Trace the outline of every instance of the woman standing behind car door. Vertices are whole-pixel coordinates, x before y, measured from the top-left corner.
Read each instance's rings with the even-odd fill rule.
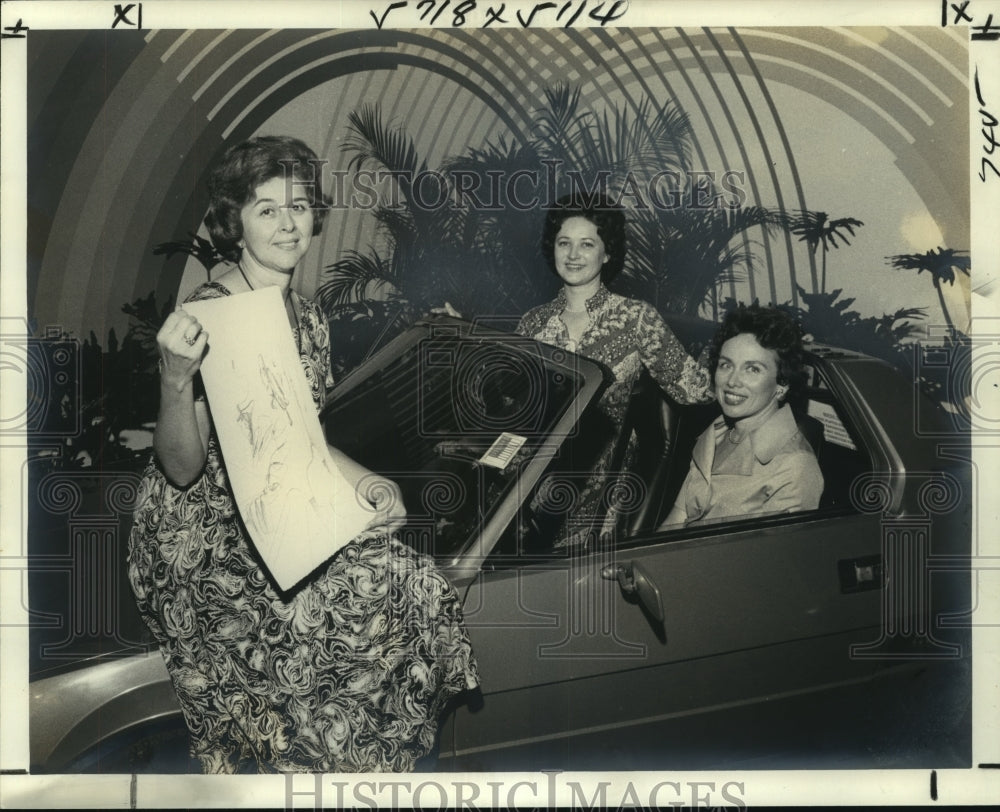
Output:
[[[151,459],[140,486],[129,548],[129,579],[142,616],[159,643],[191,736],[191,750],[208,774],[259,771],[359,772],[407,770],[434,745],[438,716],[448,698],[479,681],[457,594],[431,561],[390,535],[406,518],[397,486],[330,447],[331,459],[376,514],[368,528],[339,551],[306,584],[292,593],[279,592],[253,549],[236,505],[198,372],[211,338],[181,306],[167,318],[157,337],[161,361],[161,402]],[[317,410],[331,385],[328,324],[318,306],[291,289],[292,276],[327,213],[313,151],[293,137],[262,137],[231,147],[211,176],[208,227],[215,247],[235,266],[191,295],[190,300],[235,295],[273,285],[282,292],[287,317]]]
[[[517,333],[580,354],[603,364],[614,376],[594,408],[587,411],[576,436],[561,453],[561,468],[588,474],[582,485],[576,478],[564,482],[577,490],[574,506],[555,531],[555,547],[586,543],[588,531],[595,526],[604,537],[613,532],[619,515],[612,489],[634,466],[637,446],[635,434],[622,438],[626,414],[635,384],[644,367],[668,396],[680,404],[710,402],[708,371],[691,357],[651,304],[612,293],[606,286],[623,268],[626,254],[626,220],[622,209],[597,195],[587,200],[571,195],[559,199],[547,212],[540,246],[549,268],[562,280],[562,288],[552,301],[529,310],[520,320]],[[545,514],[548,493],[561,484],[559,474],[551,474],[540,487],[535,512]],[[622,465],[613,465],[620,441],[625,443]],[[445,311],[458,315],[446,305]]]

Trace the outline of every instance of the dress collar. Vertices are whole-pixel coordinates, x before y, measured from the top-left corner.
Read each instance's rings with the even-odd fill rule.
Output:
[[[788,443],[798,430],[792,409],[785,403],[763,424],[752,431],[748,439],[754,457],[762,464],[768,464]],[[706,475],[711,471],[714,459],[715,446],[728,430],[724,417],[719,417],[713,425],[713,433],[701,435],[692,453],[693,460],[700,470]],[[744,472],[748,474],[752,471],[748,469]]]
[[[767,421],[752,432],[750,438],[754,454],[761,464],[767,464],[781,451],[797,431],[797,426],[791,407],[783,403]]]
[[[602,282],[595,294],[586,300],[585,305],[589,315],[593,316],[596,312],[600,310],[609,299],[612,294]],[[554,301],[557,312],[561,312],[565,308],[567,301],[565,291],[565,287],[560,287],[559,291]]]

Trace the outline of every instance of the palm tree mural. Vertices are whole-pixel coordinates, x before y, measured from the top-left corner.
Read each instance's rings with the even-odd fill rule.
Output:
[[[387,244],[383,252],[351,253],[329,266],[317,295],[328,312],[336,313],[353,302],[375,298],[396,299],[401,313],[448,299],[466,312],[519,314],[551,293],[552,282],[542,269],[537,247],[544,205],[573,188],[618,195],[629,177],[646,177],[665,169],[684,170],[688,162],[690,131],[686,115],[672,107],[656,109],[646,100],[632,113],[618,108],[601,116],[581,107],[580,90],[563,85],[545,90],[545,105],[537,111],[525,139],[503,136],[444,162],[440,173],[426,174],[427,167],[402,127],[386,127],[377,106],[366,106],[349,117],[349,134],[343,148],[353,154],[350,167],[358,170],[369,163],[390,171],[399,184],[400,208],[379,207],[375,213]],[[444,185],[433,193],[447,195],[451,204],[430,210],[417,204],[410,179],[422,174]],[[524,178],[528,182],[518,186],[504,185],[486,201],[457,192],[454,178],[478,190],[490,189],[497,179]]]
[[[714,321],[719,319],[719,290],[723,285],[742,280],[744,271],[752,274],[754,258],[751,251],[738,245],[740,235],[759,227],[769,232],[785,223],[779,211],[755,206],[733,208],[723,206],[709,208],[684,207],[637,214],[632,225],[623,284],[630,294],[649,301],[662,312],[674,312],[698,317],[704,305],[709,306]]]
[[[926,317],[925,308],[902,307],[891,313],[865,317],[851,308],[856,300],[852,297],[842,297],[843,292],[840,288],[829,292],[809,293],[799,286],[800,308],[787,303],[781,306],[801,324],[804,331],[819,342],[852,349],[886,360],[898,366],[907,367],[912,363],[912,357],[908,349],[909,343],[923,331],[920,322]],[[728,300],[727,307],[735,307],[735,302]]]
[[[942,286],[943,281],[954,286],[957,271],[967,276],[971,276],[971,260],[967,251],[944,248],[940,246],[923,253],[897,255],[886,257],[887,262],[895,269],[908,270],[916,270],[918,274],[924,271],[928,272],[938,296],[939,302],[949,330],[953,335],[957,330],[945,301]]]
[[[122,306],[122,311],[130,317],[129,326],[122,346],[130,342],[134,344],[140,371],[146,373],[156,372],[159,356],[159,351],[156,341],[157,332],[174,308],[174,300],[171,296],[161,308],[156,305],[155,291]]]
[[[827,255],[831,247],[838,248],[838,239],[845,245],[849,244],[845,231],[854,237],[854,229],[864,225],[862,221],[849,217],[830,220],[826,212],[818,211],[801,211],[789,217],[787,227],[790,232],[799,236],[800,240],[804,240],[814,256],[820,245],[823,249],[820,292],[826,292]]]
[[[466,313],[518,315],[554,294],[558,281],[545,271],[538,244],[545,207],[570,190],[585,194],[601,192],[626,204],[655,183],[660,198],[690,199],[693,190],[687,187],[692,138],[688,115],[672,105],[656,106],[647,99],[630,109],[616,107],[599,114],[583,106],[579,88],[561,85],[544,90],[544,103],[535,113],[524,136],[503,135],[444,161],[438,177],[453,204],[430,211],[416,204],[408,180],[427,169],[403,127],[386,127],[377,106],[367,106],[351,116],[344,149],[352,153],[351,168],[373,164],[399,177],[400,206],[393,210],[383,206],[375,211],[385,242],[384,249],[350,253],[326,268],[317,296],[333,320],[376,318],[391,333],[428,306],[448,300]],[[637,206],[630,213],[630,249],[620,286],[662,308],[696,314],[706,301],[717,307],[717,286],[752,268],[750,252],[729,246],[751,227],[771,228],[786,224],[779,214],[762,208],[688,207],[681,203],[673,208]],[[537,179],[532,204],[524,205],[528,191],[504,187],[488,207],[459,194],[454,179],[461,177],[466,188],[489,189],[494,180],[518,175]],[[703,199],[716,200],[714,189],[702,189]]]
[[[390,205],[380,204],[374,211],[383,245],[369,248],[367,252],[349,251],[324,269],[324,280],[317,290],[317,298],[330,319],[338,354],[333,361],[335,376],[354,366],[386,339],[398,333],[417,316],[450,295],[457,306],[468,306],[484,283],[484,275],[472,270],[477,268],[475,261],[475,229],[470,226],[467,211],[451,203],[453,190],[443,173],[431,173],[403,127],[385,125],[378,105],[366,105],[348,116],[348,134],[342,148],[352,154],[348,168],[358,170],[370,165],[388,172],[389,182],[396,184],[398,194],[390,195]],[[421,201],[436,201],[448,199],[447,205],[421,205]]]

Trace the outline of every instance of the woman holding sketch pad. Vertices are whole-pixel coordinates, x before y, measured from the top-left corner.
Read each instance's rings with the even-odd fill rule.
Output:
[[[215,246],[234,266],[202,287],[167,318],[157,337],[161,361],[161,402],[152,458],[141,483],[129,549],[129,578],[143,618],[158,640],[191,734],[192,750],[206,772],[282,771],[353,772],[409,770],[433,745],[438,716],[448,698],[479,681],[457,594],[431,561],[390,536],[406,519],[398,487],[320,440],[305,454],[291,453],[296,391],[317,414],[331,385],[328,324],[319,307],[292,289],[292,277],[326,213],[317,156],[293,137],[264,136],[232,147],[212,173],[207,224]],[[243,311],[250,330],[266,334],[274,325],[253,323],[251,302],[264,301],[283,316],[280,335],[295,342],[291,369],[277,365],[271,357],[254,357],[251,395],[210,382],[209,357],[221,369],[236,369],[243,360],[228,356],[227,329],[213,335],[191,312],[225,298],[226,312]],[[284,554],[270,560],[259,541],[270,529],[294,556],[309,507],[336,500],[316,485],[326,477],[346,484],[345,512],[367,510],[353,520],[360,531],[339,542],[304,575],[281,576]],[[241,480],[264,482],[252,500],[240,488]],[[247,328],[238,315],[226,322],[234,333]],[[289,485],[289,472],[296,466],[310,470]]]

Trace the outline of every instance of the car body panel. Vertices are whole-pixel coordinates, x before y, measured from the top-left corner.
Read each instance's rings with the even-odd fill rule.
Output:
[[[32,682],[30,686],[30,762],[33,771],[61,769],[110,738],[144,724],[181,714],[162,656],[158,650],[148,654],[129,656],[101,662],[70,672]]]
[[[543,684],[552,692],[566,689],[565,699],[542,704],[530,715],[533,735],[551,735],[611,724],[607,707],[592,694],[587,700],[569,704],[573,682],[606,677],[629,688],[615,690],[614,725],[621,727],[647,722],[652,714],[689,712],[724,702],[748,701],[762,691],[771,696],[804,688],[803,673],[774,649],[810,652],[810,663],[828,670],[821,684],[865,677],[879,665],[875,661],[851,662],[847,643],[863,643],[878,638],[881,597],[879,591],[842,593],[837,563],[845,559],[863,559],[880,553],[877,517],[842,516],[812,521],[788,533],[788,525],[745,529],[721,537],[678,540],[581,557],[553,565],[540,565],[484,574],[470,589],[466,602],[466,619],[483,676],[484,707],[477,711],[464,707],[457,711],[454,748],[459,752],[485,746],[494,727],[484,715],[493,710],[503,720],[507,705],[536,706],[531,695]],[[665,618],[662,627],[600,571],[617,563],[639,564],[661,591]],[[718,674],[727,672],[722,658],[732,658],[756,678],[735,680],[724,694],[706,696],[685,686],[715,685]],[[516,668],[511,666],[510,652],[519,652]],[[495,695],[502,696],[502,706],[491,708]]]

